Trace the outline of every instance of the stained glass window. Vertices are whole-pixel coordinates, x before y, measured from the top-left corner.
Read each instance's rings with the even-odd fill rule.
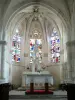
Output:
[[[21,49],[20,51],[21,42],[21,38],[19,34],[17,33],[13,36],[12,43],[12,61],[19,62],[20,62],[20,53]]]
[[[40,63],[41,63],[42,57],[42,40],[40,39],[30,39],[30,63],[32,63],[35,58],[38,58]]]
[[[51,54],[51,62],[55,62],[56,63],[60,62],[60,41],[59,36],[56,30],[54,29],[50,39],[51,50],[50,48]]]

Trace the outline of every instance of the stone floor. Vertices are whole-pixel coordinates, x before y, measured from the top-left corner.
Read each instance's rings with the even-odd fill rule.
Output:
[[[9,92],[9,95],[25,95],[25,91],[21,91],[13,90]],[[59,91],[54,91],[54,94],[52,95],[63,95],[61,96],[65,95],[66,97],[67,93],[66,91],[58,90]]]
[[[34,100],[32,99],[8,99],[11,100]],[[62,99],[44,99],[47,100],[66,100],[68,99],[64,99],[60,98]],[[43,99],[33,99],[36,100],[45,100]]]
[[[67,100],[67,92],[65,91],[54,91],[54,94],[52,95],[25,95],[25,91],[19,91],[13,90],[9,92],[9,100]]]

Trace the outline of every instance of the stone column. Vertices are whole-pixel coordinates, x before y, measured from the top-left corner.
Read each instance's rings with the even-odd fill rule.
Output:
[[[68,69],[69,73],[69,78],[72,83],[75,81],[75,40],[73,41],[67,42],[67,48],[68,58],[67,56],[68,60],[68,65],[69,71]]]
[[[4,69],[4,46],[6,45],[6,41],[0,41],[0,45],[1,49],[0,47],[1,51],[1,70],[0,68],[1,72],[1,78],[3,78],[4,73],[3,75]]]
[[[69,73],[69,67],[67,62],[63,63],[62,65],[63,69],[62,67],[63,73],[63,82],[67,82],[67,84],[70,80]]]
[[[71,17],[71,29],[69,33],[69,42],[67,42],[66,46],[67,44],[67,48],[68,58],[67,56],[68,60],[69,72],[69,77],[73,84],[74,82],[75,84],[75,0],[73,0],[72,10]]]
[[[68,71],[68,78],[70,82],[75,83],[75,0],[73,0],[72,10],[71,17],[71,23],[69,27],[68,28],[69,32],[68,30],[68,42],[66,43],[67,51],[67,57],[68,63],[67,61]]]
[[[0,8],[0,78],[1,76],[1,52],[2,44],[1,46],[2,42],[1,44],[2,32],[2,18],[1,7]],[[1,5],[0,4],[0,6],[1,6]]]
[[[1,76],[1,44],[0,46],[0,78]]]

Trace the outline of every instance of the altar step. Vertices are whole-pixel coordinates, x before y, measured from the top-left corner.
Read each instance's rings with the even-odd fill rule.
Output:
[[[30,87],[20,87],[16,90],[20,91],[24,91],[30,89]],[[39,88],[40,87],[36,88],[38,87],[34,87],[36,91],[38,89],[39,91],[40,89],[43,90],[45,89],[43,87]],[[49,91],[50,90],[54,91],[55,89],[55,87],[49,87]]]
[[[37,99],[35,98],[40,99],[57,99],[55,100],[61,99],[59,100],[65,99],[68,97],[64,95],[63,96],[59,96],[49,95],[24,95],[26,96],[22,95],[9,95],[9,99]]]
[[[42,99],[46,100],[48,98],[52,100],[53,99],[60,100],[67,99],[67,95],[66,91],[54,91],[54,94],[52,95],[48,94],[40,95],[42,94],[36,95],[37,94],[33,95],[27,95],[26,96],[25,91],[19,91],[13,90],[9,92],[9,100],[14,99],[12,100],[18,99],[22,99],[20,100],[25,99],[23,100],[27,99],[25,100],[29,99],[33,99],[31,100],[36,99],[34,100],[38,99]]]

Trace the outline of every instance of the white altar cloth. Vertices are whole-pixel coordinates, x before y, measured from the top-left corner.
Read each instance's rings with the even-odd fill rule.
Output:
[[[27,73],[24,72],[22,76],[22,86],[30,85],[31,82],[36,83],[48,83],[53,85],[54,84],[53,80],[53,76],[51,75],[47,72],[43,72],[41,73],[37,72],[31,73],[33,72],[25,72]]]

